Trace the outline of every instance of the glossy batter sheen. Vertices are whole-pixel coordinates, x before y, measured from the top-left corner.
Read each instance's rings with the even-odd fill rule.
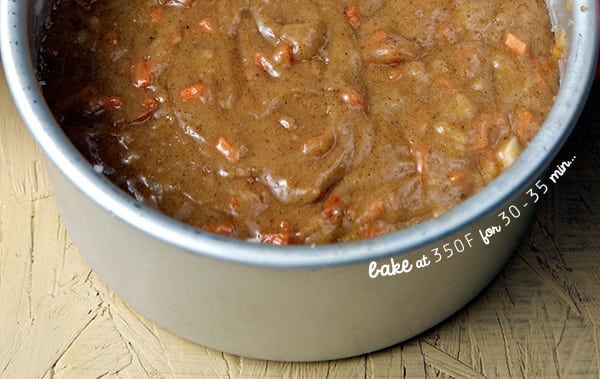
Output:
[[[551,107],[558,85],[557,59],[559,54],[543,0],[394,0],[330,1],[202,0],[59,0],[49,21],[41,53],[40,80],[54,114],[76,146],[97,169],[139,201],[181,221],[214,233],[273,244],[337,242],[367,238],[398,230],[436,216],[478,191],[510,164],[533,137]]]

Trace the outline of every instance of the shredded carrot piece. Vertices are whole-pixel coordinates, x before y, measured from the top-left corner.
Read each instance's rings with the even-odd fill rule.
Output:
[[[446,75],[441,75],[437,77],[436,82],[441,88],[448,89],[455,89],[456,87],[453,81]]]
[[[462,170],[458,171],[455,171],[451,173],[448,177],[448,179],[451,185],[454,186],[461,184],[465,180],[466,176],[466,172]]]
[[[353,29],[357,29],[360,25],[360,21],[356,7],[348,7],[344,9],[344,13],[350,25]]]
[[[240,150],[238,149],[223,137],[219,137],[216,145],[216,149],[228,160],[233,163],[237,163],[240,158]]]
[[[208,232],[221,235],[230,237],[235,236],[237,232],[237,228],[236,227],[233,223],[221,223],[219,224],[215,224],[201,227],[201,230],[202,229]]]
[[[375,46],[380,45],[385,42],[390,38],[390,36],[387,32],[382,30],[379,30],[374,32],[369,35],[366,41],[366,44],[370,46]]]
[[[366,103],[364,97],[359,90],[351,87],[344,87],[340,89],[340,95],[343,102],[351,107],[356,108],[361,107]]]
[[[215,20],[209,17],[204,17],[206,18],[201,19],[198,24],[196,28],[193,30],[196,32],[213,32],[216,27],[216,25]]]
[[[204,93],[205,87],[203,83],[197,83],[184,87],[180,92],[180,98],[183,103],[191,101],[201,98]]]
[[[282,75],[276,69],[273,62],[263,53],[257,53],[254,58],[255,65],[268,74],[276,79]]]
[[[155,24],[160,23],[164,18],[165,11],[163,7],[158,7],[153,9],[150,13],[150,21]]]
[[[120,108],[122,104],[122,102],[121,98],[115,95],[109,95],[103,98],[103,107],[106,111],[110,111],[115,110]]]
[[[261,233],[259,236],[259,240],[261,243],[275,245],[288,245],[292,243],[292,238],[291,234],[287,233]]]
[[[137,125],[145,123],[153,117],[160,107],[161,103],[155,99],[146,99],[143,101],[143,105],[147,110],[135,118],[127,122],[128,124]]]
[[[131,78],[133,83],[136,88],[146,88],[151,85],[153,80],[156,67],[151,61],[147,60],[143,60],[133,65],[131,69]]]
[[[264,62],[268,62],[268,58],[262,53],[256,53],[254,57],[254,64],[262,70],[266,72],[267,70],[265,66],[267,64]]]
[[[229,205],[231,209],[236,210],[238,209],[240,205],[240,201],[239,198],[235,197],[234,196],[231,200]]]
[[[302,150],[303,154],[314,157],[323,155],[332,149],[335,143],[335,135],[330,132],[326,132],[322,134],[308,139],[302,144]]]
[[[447,23],[440,23],[436,31],[436,36],[440,39],[446,42],[450,42],[454,40],[456,38],[454,30],[451,24]]]
[[[525,55],[528,50],[528,43],[513,33],[509,32],[505,34],[504,43],[507,48],[514,53],[518,55]]]
[[[283,220],[280,224],[280,229],[285,232],[287,233],[291,233],[292,229],[292,223],[287,220]]]
[[[338,217],[342,214],[342,204],[341,199],[337,196],[329,196],[325,201],[323,205],[323,213],[325,217],[331,220]]]
[[[157,99],[151,98],[147,98],[149,99],[144,99],[142,103],[143,107],[147,109],[153,109],[157,108],[160,104],[160,103]]]
[[[254,64],[263,71],[275,78],[279,78],[281,74],[278,67],[289,68],[293,63],[293,54],[291,48],[286,44],[281,44],[276,47],[270,56],[267,54],[260,52],[256,53],[254,57]]]
[[[280,44],[274,51],[273,56],[273,60],[278,64],[286,68],[291,66],[293,62],[293,55],[290,47],[286,44]]]
[[[393,69],[389,71],[388,75],[388,79],[392,81],[396,81],[400,80],[403,76],[403,73],[401,69],[397,68],[393,68]]]
[[[114,95],[105,95],[99,94],[97,95],[92,95],[85,99],[85,103],[82,110],[85,114],[90,115],[99,115],[108,112],[116,110],[121,108],[122,102],[121,97]]]

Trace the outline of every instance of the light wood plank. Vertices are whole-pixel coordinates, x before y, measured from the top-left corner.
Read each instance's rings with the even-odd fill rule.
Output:
[[[589,106],[573,136],[557,158],[556,163],[577,156],[574,164],[543,198],[530,233],[502,274],[472,303],[442,324],[414,339],[379,352],[344,360],[310,363],[267,362],[234,356],[209,349],[179,338],[149,322],[112,293],[84,262],[71,242],[56,210],[39,151],[23,125],[8,93],[3,75],[0,70],[0,273],[0,378],[265,378],[591,378],[600,376],[600,155],[600,113]],[[596,85],[593,96],[596,105],[600,96],[600,86]]]

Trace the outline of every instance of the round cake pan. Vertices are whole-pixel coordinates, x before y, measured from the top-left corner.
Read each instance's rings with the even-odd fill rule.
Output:
[[[547,7],[556,30],[565,33],[565,48],[561,68],[561,85],[555,104],[538,134],[520,156],[506,171],[480,192],[443,215],[408,229],[366,241],[318,246],[267,246],[215,236],[180,223],[139,204],[95,171],[69,141],[48,109],[36,77],[36,64],[40,33],[53,1],[39,0],[0,0],[0,45],[4,68],[13,97],[25,123],[45,155],[48,172],[62,219],[73,241],[89,264],[112,289],[133,307],[153,321],[179,335],[206,346],[239,355],[272,360],[301,361],[334,359],[362,354],[401,342],[437,324],[464,306],[496,276],[516,249],[534,214],[536,198],[551,189],[553,169],[546,171],[577,121],[593,80],[598,44],[598,3],[594,0],[547,0]]]

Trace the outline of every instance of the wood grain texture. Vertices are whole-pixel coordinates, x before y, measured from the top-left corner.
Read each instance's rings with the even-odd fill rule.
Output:
[[[500,276],[475,300],[444,323],[416,338],[385,350],[350,359],[317,363],[290,363],[259,361],[230,355],[190,343],[158,327],[131,309],[104,285],[78,254],[60,220],[45,173],[41,155],[22,123],[9,96],[4,76],[0,75],[0,378],[323,378],[600,378],[600,186],[598,172],[600,168],[600,112],[592,106],[600,101],[600,86],[596,85],[591,98],[576,130],[554,164],[576,157],[574,164],[543,198],[529,235]]]

